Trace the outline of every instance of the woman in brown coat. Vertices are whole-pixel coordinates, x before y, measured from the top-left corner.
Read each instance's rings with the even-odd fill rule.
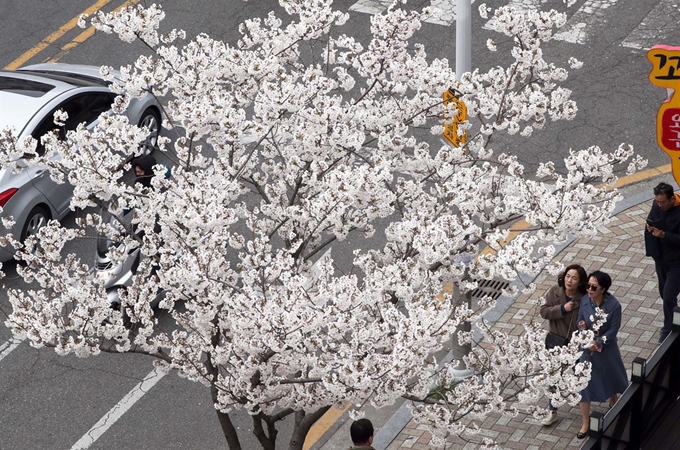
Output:
[[[549,321],[549,332],[569,339],[577,327],[577,319],[581,299],[586,294],[588,278],[585,269],[576,263],[567,267],[558,277],[558,283],[550,288],[545,295],[545,304],[541,306],[540,315]],[[540,423],[547,427],[557,421],[557,409],[549,402],[550,415]]]

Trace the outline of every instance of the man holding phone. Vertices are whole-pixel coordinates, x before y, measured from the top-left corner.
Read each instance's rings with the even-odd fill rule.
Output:
[[[655,199],[646,221],[645,237],[646,255],[654,259],[658,281],[659,293],[663,301],[664,323],[660,333],[659,342],[663,342],[671,330],[673,310],[677,305],[677,298],[680,293],[680,195],[674,193],[672,185],[661,182],[653,190]]]

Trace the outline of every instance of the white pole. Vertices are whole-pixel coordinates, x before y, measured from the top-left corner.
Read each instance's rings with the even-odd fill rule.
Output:
[[[456,76],[459,81],[463,73],[471,71],[471,0],[457,0],[456,37]]]
[[[456,77],[459,81],[463,73],[471,71],[471,0],[457,0],[456,37]],[[453,360],[457,361],[456,365],[449,369],[450,375],[456,380],[462,380],[473,375],[472,371],[468,369],[463,359],[467,355],[471,353],[471,344],[462,345],[458,343],[457,335],[452,337],[452,352]],[[465,322],[459,326],[458,330],[470,332],[471,328],[471,323]],[[467,302],[467,307],[471,309],[471,294],[469,291],[463,301]],[[454,295],[460,297],[460,292],[454,288]]]

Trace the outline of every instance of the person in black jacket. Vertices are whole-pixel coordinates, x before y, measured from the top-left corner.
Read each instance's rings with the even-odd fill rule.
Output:
[[[375,450],[372,446],[374,435],[374,429],[370,420],[364,418],[353,422],[350,428],[350,434],[354,446],[349,448],[351,450]]]
[[[655,199],[647,219],[645,234],[646,254],[654,259],[659,286],[659,292],[663,300],[664,323],[660,333],[659,342],[663,342],[671,330],[673,310],[677,305],[677,298],[680,293],[680,200],[673,191],[673,187],[666,183],[660,183],[653,189]]]
[[[153,168],[157,163],[156,159],[150,155],[143,155],[134,159],[132,164],[133,168],[136,178],[136,182],[141,184],[146,187],[151,187],[151,179],[153,178],[154,174]]]

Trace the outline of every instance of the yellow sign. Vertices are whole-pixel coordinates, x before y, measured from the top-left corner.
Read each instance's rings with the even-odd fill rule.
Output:
[[[660,107],[657,114],[657,143],[670,158],[673,175],[676,182],[680,184],[680,96],[674,95],[675,91],[680,88],[680,47],[676,47],[664,45],[657,45],[648,50],[647,57],[653,66],[648,78],[651,83],[657,86],[665,88],[669,94],[668,98]]]
[[[450,143],[456,147],[459,147],[467,142],[467,131],[464,131],[460,136],[458,133],[458,126],[466,121],[467,121],[467,109],[465,103],[457,98],[451,90],[448,90],[443,93],[443,104],[447,105],[452,102],[454,102],[458,112],[451,123],[447,125],[444,125],[444,130],[443,135]]]

